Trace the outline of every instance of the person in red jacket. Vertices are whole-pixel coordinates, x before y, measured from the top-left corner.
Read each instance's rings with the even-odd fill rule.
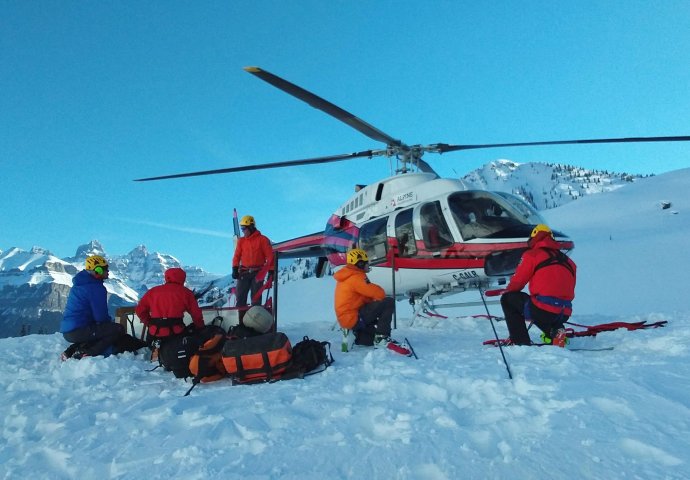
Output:
[[[269,239],[257,230],[254,217],[247,215],[242,217],[239,223],[243,234],[236,246],[232,262],[232,278],[237,280],[236,287],[236,307],[247,307],[247,295],[251,292],[251,304],[255,303],[253,300],[263,285],[266,273],[269,277],[269,283],[272,279],[274,274],[273,255],[273,249]],[[246,308],[241,308],[239,314],[241,320],[246,312]],[[256,304],[261,304],[260,297]]]
[[[349,330],[355,332],[355,344],[367,346],[382,346],[406,355],[410,354],[409,350],[390,337],[391,329],[391,322],[395,307],[394,299],[386,295],[382,287],[370,282],[366,274],[369,270],[368,256],[364,250],[356,248],[347,252],[347,265],[333,275],[336,282],[334,305],[338,322],[346,336]]]
[[[501,297],[501,303],[512,343],[518,345],[529,345],[531,342],[525,320],[533,322],[543,333],[543,338],[547,343],[551,341],[553,345],[564,347],[566,342],[566,333],[564,325],[572,313],[572,301],[575,295],[576,273],[576,264],[561,251],[550,228],[543,224],[539,224],[532,231],[528,243],[529,249],[523,253],[516,271]],[[521,290],[529,283],[529,295]]]
[[[149,330],[149,337],[153,340],[161,340],[182,334],[186,327],[183,321],[184,313],[188,312],[191,316],[194,325],[198,330],[204,327],[203,315],[193,292],[185,286],[186,274],[182,268],[169,268],[164,272],[165,284],[151,288],[143,295],[135,309],[135,313],[141,321]]]

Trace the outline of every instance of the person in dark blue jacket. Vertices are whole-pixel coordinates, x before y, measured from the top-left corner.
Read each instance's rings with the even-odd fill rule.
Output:
[[[95,255],[87,258],[85,262],[85,270],[80,271],[73,279],[73,286],[70,291],[61,323],[60,330],[66,340],[73,344],[63,354],[63,359],[70,358],[78,359],[87,356],[107,355],[115,352],[113,347],[116,342],[126,335],[124,327],[120,324],[113,321],[108,313],[106,287],[102,284],[109,274],[109,267],[107,261],[101,256]]]

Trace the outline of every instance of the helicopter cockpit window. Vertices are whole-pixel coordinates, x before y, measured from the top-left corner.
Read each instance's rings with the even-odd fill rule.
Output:
[[[360,230],[359,246],[366,251],[369,258],[369,263],[372,265],[385,261],[387,253],[388,247],[386,230],[387,224],[387,218],[382,218],[363,225]]]
[[[488,237],[496,233],[509,228],[527,223],[525,217],[503,198],[490,192],[476,191],[455,192],[447,198],[454,219],[464,240]]]
[[[414,237],[413,224],[413,209],[408,209],[398,213],[395,219],[395,233],[398,244],[399,257],[408,257],[416,254],[417,250]]]
[[[422,204],[420,211],[423,239],[424,244],[428,249],[435,250],[453,245],[453,239],[447,224],[443,216],[439,201]]]
[[[539,214],[537,210],[522,199],[510,193],[497,191],[495,193],[502,197],[512,205],[517,211],[523,215],[529,224],[535,224],[546,223],[543,217]]]

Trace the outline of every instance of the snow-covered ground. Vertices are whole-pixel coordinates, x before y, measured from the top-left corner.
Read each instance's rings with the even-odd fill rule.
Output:
[[[665,328],[631,331],[620,330],[573,340],[571,346],[616,347],[610,351],[573,351],[547,347],[510,347],[503,349],[514,378],[510,380],[499,349],[481,345],[494,334],[487,320],[466,317],[472,311],[442,310],[452,317],[443,321],[419,320],[410,326],[411,306],[399,301],[397,338],[409,337],[419,356],[418,360],[371,348],[341,354],[332,308],[333,279],[309,279],[280,286],[280,327],[296,344],[304,335],[333,342],[334,365],[325,372],[305,379],[249,386],[232,386],[227,380],[198,386],[189,397],[182,397],[189,385],[162,370],[148,371],[152,366],[142,354],[61,362],[58,357],[67,344],[59,334],[0,339],[0,398],[2,402],[0,446],[0,478],[65,479],[213,478],[232,479],[333,479],[337,478],[410,479],[506,478],[597,479],[603,478],[690,479],[690,309],[686,301],[684,277],[690,266],[686,246],[690,228],[690,169],[642,180],[616,191],[586,198],[547,213],[551,224],[574,237],[579,274],[573,322],[592,325],[612,321],[669,321]],[[504,323],[495,323],[500,336],[507,334]],[[657,202],[672,201],[671,209],[662,210]]]

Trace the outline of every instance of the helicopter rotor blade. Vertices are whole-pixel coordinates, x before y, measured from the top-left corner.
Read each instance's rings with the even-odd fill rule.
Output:
[[[690,136],[664,136],[660,137],[637,137],[617,138],[595,139],[569,140],[546,141],[491,144],[463,145],[435,144],[430,146],[429,150],[441,153],[464,150],[509,147],[541,146],[548,145],[583,144],[624,143],[666,142],[686,141],[690,141]]]
[[[242,166],[219,169],[176,174],[136,179],[134,181],[140,182],[179,178],[227,173],[285,167],[291,166],[327,163],[363,157],[372,157],[378,155],[387,155],[387,150],[365,150],[365,151],[329,156],[306,159],[260,164]]]
[[[243,69],[279,89],[316,108],[341,121],[372,139],[384,143],[389,146],[405,147],[403,143],[352,114],[324,99],[286,80],[256,66],[250,66]]]

